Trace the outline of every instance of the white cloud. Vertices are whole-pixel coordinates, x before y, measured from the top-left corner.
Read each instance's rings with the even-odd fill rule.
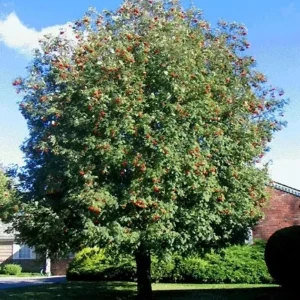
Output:
[[[39,42],[37,41],[47,34],[58,35],[62,28],[70,34],[72,30],[70,27],[71,23],[69,23],[62,25],[56,25],[44,28],[39,31],[34,28],[32,28],[25,26],[14,12],[11,12],[4,20],[0,20],[0,42],[4,43],[8,47],[16,50],[25,55],[31,55],[33,50],[39,47]]]

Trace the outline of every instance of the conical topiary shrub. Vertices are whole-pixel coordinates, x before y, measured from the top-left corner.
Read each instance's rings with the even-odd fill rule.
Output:
[[[265,261],[269,271],[271,275],[277,283],[284,287],[291,288],[298,288],[300,281],[300,226],[291,226],[279,230],[274,233],[269,239],[266,246],[265,251]]]

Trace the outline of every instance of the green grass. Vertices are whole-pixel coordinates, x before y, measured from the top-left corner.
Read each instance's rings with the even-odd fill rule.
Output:
[[[0,274],[0,277],[39,277],[42,275],[39,273],[30,273],[22,272],[21,274],[17,275],[12,275]]]
[[[62,284],[55,284],[39,286],[34,286],[14,289],[0,290],[0,299],[36,300],[69,299],[90,299],[113,300],[125,300],[133,299],[136,294],[136,283],[108,282],[69,282]],[[234,285],[216,284],[212,285],[192,284],[153,284],[155,299],[160,300],[194,300],[198,299],[209,300],[228,300],[226,299],[239,300],[270,299],[274,300],[291,299],[290,295],[286,296],[278,286],[274,285],[254,285],[238,284]],[[256,298],[258,297],[268,297],[266,298]]]

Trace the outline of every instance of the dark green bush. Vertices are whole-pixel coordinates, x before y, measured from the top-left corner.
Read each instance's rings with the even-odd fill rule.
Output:
[[[216,283],[268,283],[272,282],[272,279],[268,272],[264,259],[263,243],[258,243],[258,245],[254,245],[234,246],[224,249],[219,253],[214,253],[208,254],[203,258],[207,263],[204,271],[203,282]]]
[[[204,259],[197,257],[188,257],[190,258],[183,259],[177,264],[178,276],[178,281],[188,283],[192,283],[205,282],[206,276],[206,271],[207,263]]]
[[[176,282],[178,275],[176,275],[177,268],[176,267],[177,261],[179,257],[174,255],[174,256],[167,259],[161,259],[156,256],[152,256],[151,261],[151,277],[153,282]]]
[[[219,252],[212,252],[207,254],[202,257],[190,257],[182,260],[181,264],[176,267],[180,269],[180,281],[185,282],[210,283],[271,283],[272,279],[268,272],[264,259],[264,254],[265,242],[258,241],[253,245],[234,246],[223,249]]]
[[[107,266],[99,275],[101,279],[101,280],[114,281],[134,281],[136,278],[136,267],[133,261],[125,261],[122,263],[117,265],[111,266]]]
[[[266,246],[265,253],[265,260],[269,271],[272,277],[275,279],[276,283],[288,288],[298,288],[300,282],[299,277],[297,273],[300,267],[300,226],[291,226],[279,230],[274,233],[269,239]]]
[[[22,267],[20,265],[14,264],[7,264],[3,266],[2,270],[3,274],[8,275],[20,275],[22,271]]]

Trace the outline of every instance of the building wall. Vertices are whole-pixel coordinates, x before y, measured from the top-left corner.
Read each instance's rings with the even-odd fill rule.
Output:
[[[10,263],[17,264],[22,266],[22,272],[30,272],[39,273],[43,267],[43,261],[42,261],[38,259],[11,259],[11,260],[4,262],[6,263]]]
[[[269,202],[267,206],[263,209],[265,216],[260,222],[253,230],[253,234],[254,238],[258,238],[266,240],[276,231],[282,228],[295,225],[300,225],[300,197],[275,189],[271,189],[271,197]]]
[[[13,251],[13,241],[0,241],[0,264],[10,258],[11,258]]]
[[[12,255],[10,255],[4,260],[0,261],[0,265],[11,264],[17,264],[22,266],[22,272],[29,272],[40,273],[41,269],[45,268],[44,267],[45,261],[42,259],[13,259]],[[54,275],[66,275],[66,272],[71,259],[61,259],[63,260],[53,261],[51,263],[51,274]],[[0,245],[0,252],[1,250],[1,243]]]

